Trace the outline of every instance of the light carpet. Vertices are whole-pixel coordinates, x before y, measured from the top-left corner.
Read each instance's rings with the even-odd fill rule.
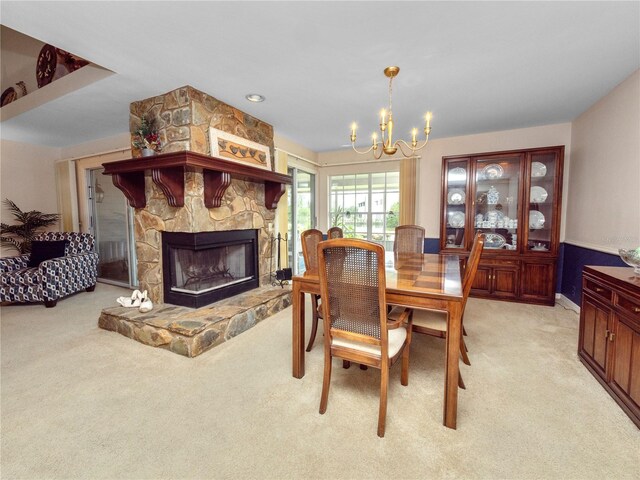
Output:
[[[12,305],[1,308],[1,477],[8,479],[75,478],[81,479],[334,478],[394,478],[567,479],[638,478],[640,435],[635,426],[577,359],[578,315],[561,307],[544,307],[470,299],[465,320],[471,367],[460,364],[467,389],[459,391],[458,430],[446,429],[442,424],[444,341],[433,337],[414,335],[408,388],[400,386],[400,364],[392,368],[385,439],[376,437],[379,391],[379,370],[342,369],[340,360],[335,360],[327,413],[319,415],[323,355],[321,327],[313,351],[307,355],[307,375],[301,380],[291,377],[291,307],[230,341],[194,359],[150,347],[97,327],[99,311],[127,291],[100,283],[94,293],[80,293],[59,301],[57,307],[47,310],[41,305]]]

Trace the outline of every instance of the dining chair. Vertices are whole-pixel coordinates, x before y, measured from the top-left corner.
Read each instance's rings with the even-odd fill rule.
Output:
[[[423,253],[424,245],[425,230],[423,227],[416,225],[402,225],[395,228],[395,236],[393,248],[395,259],[400,254],[404,254]]]
[[[301,233],[301,240],[303,257],[306,271],[310,273],[317,274],[318,268],[318,251],[317,246],[323,239],[323,235],[321,231],[316,229],[310,229]],[[317,331],[319,318],[322,318],[320,303],[320,296],[315,294],[311,294],[312,312],[312,323],[310,339],[306,348],[307,352],[311,351],[315,340]]]
[[[327,239],[331,239],[342,238],[344,237],[342,228],[336,226],[329,228],[329,229],[327,233]]]
[[[417,333],[421,333],[435,336],[446,339],[447,331],[447,312],[415,309],[413,321],[413,331]],[[478,233],[475,237],[471,251],[464,272],[462,281],[463,299],[461,317],[464,320],[464,312],[469,294],[477,271],[484,243],[484,234]],[[468,351],[462,334],[461,339],[460,351],[464,364],[471,365],[467,354]],[[461,376],[459,380],[461,388],[465,388]],[[392,318],[396,315],[391,314]]]
[[[387,317],[386,284],[384,249],[380,244],[358,239],[335,239],[322,242],[318,247],[320,288],[322,299],[324,330],[324,375],[319,413],[326,413],[332,368],[332,358],[336,357],[381,369],[379,413],[377,435],[384,438],[386,421],[389,369],[398,359],[402,358],[401,385],[408,385],[409,356],[412,331],[412,310],[404,309],[392,323]]]

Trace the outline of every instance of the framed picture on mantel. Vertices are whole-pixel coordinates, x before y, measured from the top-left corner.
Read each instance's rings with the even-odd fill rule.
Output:
[[[217,157],[243,164],[271,171],[271,160],[269,147],[223,131],[210,127],[209,132],[209,137],[211,148],[211,155]]]

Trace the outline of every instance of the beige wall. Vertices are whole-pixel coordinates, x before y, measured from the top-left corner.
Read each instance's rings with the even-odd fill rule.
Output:
[[[573,121],[572,128],[572,160],[565,242],[616,254],[619,247],[640,247],[640,70],[638,70],[590,108]]]
[[[560,124],[529,128],[431,140],[423,150],[417,153],[422,156],[419,160],[418,205],[417,214],[418,224],[426,228],[426,238],[438,238],[440,225],[441,175],[442,157],[452,155],[560,145],[565,145],[565,191],[567,186],[571,138],[571,123]],[[321,166],[319,197],[319,219],[320,229],[326,230],[327,216],[328,177],[336,174],[373,172],[399,170],[399,161],[382,162],[373,160],[366,155],[359,155],[351,150],[320,153],[318,159]],[[561,226],[561,241],[563,236],[563,230]],[[346,164],[340,166],[334,164]]]
[[[68,188],[77,190],[76,208],[79,222],[78,229],[83,232],[89,232],[89,218],[88,191],[87,175],[89,170],[99,168],[106,162],[122,160],[131,158],[130,139],[130,133],[124,133],[119,135],[105,138],[61,149],[61,156],[64,160],[75,163],[75,185]],[[111,183],[111,178],[105,177],[105,182]]]
[[[22,211],[37,210],[47,213],[58,213],[55,174],[55,161],[60,157],[60,149],[56,148],[38,146],[6,140],[0,140],[0,196],[3,201],[6,197],[14,202]],[[14,223],[12,215],[7,212],[3,204],[0,216],[3,223]],[[1,255],[14,255],[15,251],[3,250]]]

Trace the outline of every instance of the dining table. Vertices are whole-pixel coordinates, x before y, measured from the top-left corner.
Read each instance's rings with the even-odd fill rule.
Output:
[[[451,429],[456,429],[458,390],[459,360],[462,330],[463,290],[459,256],[446,254],[400,254],[387,264],[385,269],[386,285],[386,300],[388,304],[414,308],[444,311],[448,313],[447,322],[443,414],[443,424]],[[295,378],[302,378],[305,374],[305,306],[304,293],[320,294],[319,276],[317,271],[307,271],[292,278],[292,357],[293,362],[292,373]]]

